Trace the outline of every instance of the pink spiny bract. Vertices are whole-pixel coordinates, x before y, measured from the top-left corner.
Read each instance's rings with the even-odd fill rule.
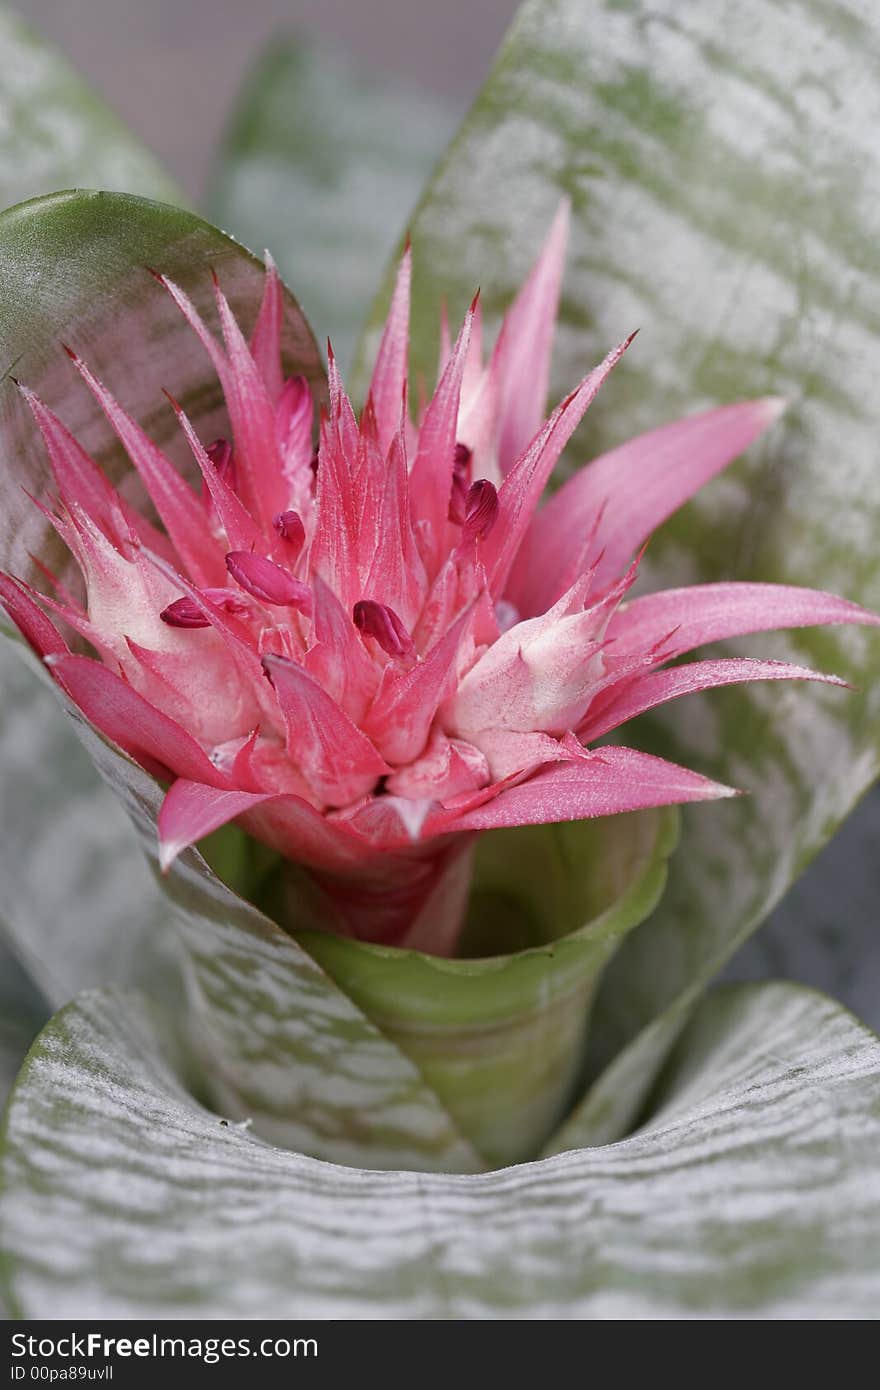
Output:
[[[730,789],[636,749],[588,745],[641,712],[679,695],[741,680],[836,679],[783,663],[736,659],[665,665],[702,643],[782,626],[879,620],[850,602],[808,589],[743,583],[715,584],[627,599],[638,568],[632,557],[658,524],[747,447],[781,412],[772,398],[722,407],[652,431],[587,465],[539,508],[549,476],[578,423],[631,340],[616,349],[542,422],[566,237],[564,207],[484,366],[479,304],[472,304],[455,345],[444,343],[438,387],[414,425],[406,408],[410,253],[404,255],[365,406],[358,421],[329,354],[329,400],[314,451],[312,397],[304,378],[280,379],[280,282],[270,263],[256,328],[249,344],[215,284],[222,347],[178,286],[162,279],[211,359],[225,393],[232,437],[203,446],[183,411],[172,401],[203,482],[196,492],[74,353],[72,361],[121,441],[154,503],[163,531],[131,509],[49,408],[22,386],[48,450],[60,502],[49,518],[77,561],[86,587],[82,606],[61,587],[53,599],[4,574],[0,579],[4,605],[65,692],[112,741],[170,784],[159,818],[160,856],[165,869],[182,850],[231,820],[310,871],[319,921],[330,930],[445,954],[454,952],[467,892],[474,832],[529,823],[576,819],[730,795]],[[45,611],[48,607],[92,646],[98,658],[72,653]]]

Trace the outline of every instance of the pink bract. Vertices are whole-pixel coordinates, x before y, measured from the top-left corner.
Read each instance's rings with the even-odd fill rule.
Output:
[[[408,406],[407,371],[411,257],[405,252],[364,409],[357,418],[330,353],[328,409],[322,411],[315,450],[313,400],[304,378],[281,379],[280,282],[270,262],[255,330],[248,343],[216,284],[221,343],[176,284],[161,281],[193,328],[193,350],[208,352],[225,394],[232,438],[203,442],[172,399],[203,482],[198,492],[72,352],[73,363],[117,434],[151,499],[163,529],[133,511],[61,422],[25,385],[21,388],[45,440],[59,497],[48,518],[79,564],[85,587],[81,602],[58,584],[54,597],[2,574],[0,599],[59,685],[101,731],[169,787],[159,817],[160,858],[166,870],[180,852],[230,820],[310,872],[309,911],[330,931],[452,955],[466,903],[473,836],[493,828],[591,817],[732,795],[731,789],[633,748],[589,745],[647,709],[686,693],[744,680],[837,679],[789,664],[739,658],[666,665],[702,643],[767,629],[823,623],[878,623],[877,616],[830,594],[777,585],[727,583],[628,598],[637,574],[636,552],[659,524],[746,448],[781,412],[775,398],[724,406],[652,431],[591,462],[541,506],[547,482],[572,433],[631,340],[616,348],[543,420],[567,229],[562,207],[539,259],[509,313],[484,365],[479,303],[472,304],[454,346],[445,342],[437,388],[414,423]],[[88,644],[95,657],[72,652],[47,610]]]

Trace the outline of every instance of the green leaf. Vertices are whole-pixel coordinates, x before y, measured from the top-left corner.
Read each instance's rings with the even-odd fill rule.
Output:
[[[5,1104],[6,1097],[19,1071],[26,1052],[37,1034],[50,1017],[51,1009],[9,946],[0,939],[0,1105]]]
[[[178,201],[182,196],[151,154],[125,128],[115,115],[95,96],[59,53],[32,33],[16,15],[0,7],[0,207],[42,194],[73,186],[100,187]]]
[[[257,250],[268,246],[291,283],[301,288],[305,308],[323,338],[329,334],[342,365],[346,366],[381,271],[427,176],[454,128],[454,114],[435,98],[387,79],[369,79],[351,71],[339,58],[296,41],[273,44],[249,77],[222,151],[208,205],[214,219]]]
[[[269,1147],[194,1102],[166,1061],[155,1022],[134,997],[111,992],[88,993],[56,1016],[33,1048],[7,1110],[2,1208],[9,1300],[18,1317],[509,1318],[873,1317],[880,1292],[876,1255],[880,1226],[876,1157],[880,1136],[880,1041],[827,998],[791,985],[725,987],[703,1003],[665,1074],[650,1119],[639,1132],[611,1147],[574,1151],[537,1163],[474,1176],[356,1171]]]
[[[880,321],[880,160],[866,133],[880,125],[880,19],[870,1],[791,3],[787,0],[708,1],[683,15],[673,0],[649,5],[611,0],[531,0],[520,12],[486,85],[413,219],[416,368],[432,371],[441,296],[461,311],[479,282],[491,320],[510,300],[540,243],[562,192],[572,198],[574,230],[555,366],[557,392],[567,391],[610,346],[641,325],[639,339],[591,409],[567,468],[650,426],[718,401],[778,392],[793,402],[781,428],[658,533],[644,568],[650,589],[716,579],[758,579],[815,585],[880,608],[877,350]],[[750,688],[677,703],[633,729],[631,741],[749,790],[746,799],[685,811],[683,836],[661,909],[617,954],[596,1003],[592,1052],[595,1072],[616,1059],[575,1136],[615,1138],[632,1123],[662,1056],[700,990],[775,903],[872,782],[880,768],[880,692],[877,635],[834,631],[750,640],[743,649],[841,672],[859,688],[842,700],[813,689]]]
[[[678,818],[674,808],[663,812],[523,829],[485,836],[479,844],[463,959],[440,959],[417,952],[374,946],[315,931],[297,933],[297,939],[377,1025],[411,1059],[489,1167],[497,1167],[533,1156],[565,1115],[581,1079],[592,1001],[604,968],[628,932],[651,913],[660,898],[666,878],[666,859],[677,841]]]
[[[880,842],[880,786],[875,786],[837,834],[805,872],[762,928],[738,951],[724,972],[724,979],[741,981],[772,977],[794,980],[823,990],[844,1003],[874,1031],[880,1031],[880,933],[877,929],[877,847]]]
[[[4,814],[0,850],[0,881],[3,885],[3,918],[0,929],[45,996],[56,1008],[86,987],[113,981],[144,983],[162,968],[162,951],[168,940],[159,932],[163,906],[132,829],[63,716],[45,675],[37,671],[22,643],[0,636],[0,774],[5,788],[14,788],[14,810]]]

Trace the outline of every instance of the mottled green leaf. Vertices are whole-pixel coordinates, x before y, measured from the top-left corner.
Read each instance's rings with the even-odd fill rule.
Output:
[[[308,314],[323,338],[329,335],[342,365],[346,365],[387,257],[400,235],[425,180],[454,127],[454,114],[436,98],[390,79],[380,80],[356,74],[340,59],[295,40],[272,45],[250,76],[221,153],[208,202],[212,217],[256,250],[270,249],[290,283],[298,287]]]
[[[71,68],[64,57],[31,32],[16,15],[0,7],[0,207],[63,188],[98,187],[179,201],[179,192],[159,164]]]
[[[642,1130],[619,1143],[482,1175],[378,1173],[328,1165],[269,1146],[197,1105],[168,1065],[153,1020],[133,996],[90,992],[58,1014],[31,1052],[7,1112],[1,1213],[12,1312],[22,1317],[531,1318],[872,1318],[879,1295],[880,1191],[875,1163],[880,1134],[880,1042],[830,1000],[796,986],[766,985],[726,987],[703,1003],[664,1076],[658,1102]]]
[[[0,1104],[3,1104],[19,1070],[26,1051],[41,1028],[49,1018],[51,1009],[8,944],[0,938]]]
[[[160,966],[165,935],[160,932],[162,904],[133,831],[111,793],[102,785],[91,762],[61,712],[48,681],[35,670],[22,644],[0,635],[0,767],[4,808],[0,853],[0,881],[3,891],[0,936],[7,936],[31,977],[56,1008],[84,988],[110,981],[145,982]]]
[[[463,941],[464,958],[449,960],[392,948],[373,946],[315,931],[297,933],[297,939],[416,1066],[488,1165],[493,1168],[534,1156],[568,1110],[582,1078],[591,1004],[606,964],[629,931],[652,912],[663,891],[667,857],[677,841],[678,815],[669,807],[662,812],[516,830],[483,837],[478,847],[470,914]]]
[[[413,221],[416,365],[431,371],[441,296],[461,310],[479,282],[491,318],[511,299],[564,192],[573,200],[574,230],[555,367],[556,391],[568,390],[611,345],[637,326],[641,336],[589,413],[586,429],[568,455],[567,468],[643,429],[702,406],[753,394],[780,393],[793,405],[770,439],[661,531],[644,565],[648,588],[731,577],[817,585],[880,608],[877,348],[880,325],[880,19],[870,0],[747,0],[733,8],[717,0],[695,6],[603,0],[532,0],[523,7],[485,87],[430,187]],[[688,1004],[774,903],[872,782],[880,766],[880,690],[877,635],[833,632],[755,639],[740,649],[839,670],[859,687],[842,700],[817,689],[751,688],[683,701],[634,730],[631,740],[749,790],[747,799],[685,811],[683,836],[660,912],[618,952],[597,1002],[593,1043],[594,1068],[618,1059],[573,1142],[598,1133],[611,1138],[631,1123],[652,1075]],[[611,1130],[589,1117],[618,1113]]]

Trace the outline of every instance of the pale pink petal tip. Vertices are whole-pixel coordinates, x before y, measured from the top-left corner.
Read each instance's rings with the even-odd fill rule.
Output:
[[[784,415],[791,406],[791,402],[786,398],[779,396],[769,396],[761,399],[759,403],[764,409],[766,424],[768,428]]]
[[[158,818],[159,865],[163,874],[167,874],[176,859],[183,851],[240,815],[274,798],[269,794],[213,787],[200,782],[178,777],[166,794]]]

